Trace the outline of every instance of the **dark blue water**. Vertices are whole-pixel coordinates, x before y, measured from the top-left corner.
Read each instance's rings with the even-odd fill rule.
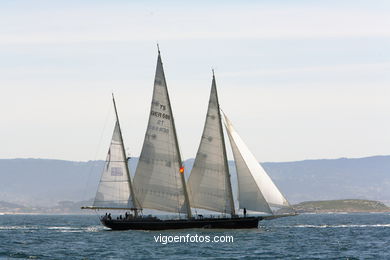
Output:
[[[227,230],[207,230],[197,229],[181,231],[148,232],[142,231],[109,231],[101,226],[96,216],[11,215],[0,215],[0,259],[193,259],[197,258],[216,259],[390,259],[390,214],[322,214],[318,215],[303,215],[260,222],[259,229],[231,231]],[[233,242],[227,243],[170,243],[164,244],[155,242],[154,237],[160,235],[187,236],[233,236]]]

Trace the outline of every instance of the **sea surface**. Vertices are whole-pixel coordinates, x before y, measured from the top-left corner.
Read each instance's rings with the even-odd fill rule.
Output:
[[[196,229],[176,231],[111,231],[100,225],[98,216],[90,215],[86,216],[52,215],[0,215],[0,259],[377,259],[390,259],[390,213],[366,214],[356,214],[306,214],[266,221],[260,221],[258,229],[234,230],[216,230]],[[166,236],[199,237],[229,236],[233,238],[233,242],[175,242],[169,243],[155,242],[155,238]]]

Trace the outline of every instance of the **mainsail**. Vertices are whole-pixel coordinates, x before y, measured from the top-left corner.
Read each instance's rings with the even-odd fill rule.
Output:
[[[182,163],[176,133],[168,92],[160,54],[159,51],[154,84],[154,89],[153,96],[147,129],[145,136],[144,142],[134,178],[134,185],[137,198],[142,208],[154,209],[171,212],[185,212],[190,218],[191,214],[183,173],[179,173]]]
[[[235,215],[234,206],[229,173],[222,125],[216,86],[214,74],[212,84],[206,120],[199,147],[189,179],[188,183],[191,196],[191,206],[197,208],[201,208]]]
[[[119,121],[114,98],[113,99],[116,116],[116,122],[104,169],[100,181],[94,202],[92,208],[128,209],[132,209],[138,207],[132,190],[130,174],[127,163]]]
[[[237,133],[224,113],[225,124],[232,148],[235,161],[238,179],[239,196],[238,201],[239,199],[240,208],[245,208],[250,210],[268,213],[272,214],[272,211],[270,207],[290,207],[289,203],[279,190],[265,171],[261,166]]]

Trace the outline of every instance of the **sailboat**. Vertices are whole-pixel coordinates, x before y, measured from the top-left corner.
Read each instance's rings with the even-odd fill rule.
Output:
[[[184,174],[184,167],[180,152],[172,110],[160,52],[159,49],[155,77],[153,95],[147,128],[141,153],[139,159],[134,178],[129,173],[117,109],[113,98],[116,117],[116,123],[106,163],[93,205],[81,208],[88,209],[124,210],[132,212],[115,219],[109,214],[101,217],[101,221],[104,226],[114,230],[154,230],[200,228],[226,228],[230,229],[247,228],[257,228],[260,220],[279,217],[287,215],[275,215],[270,207],[282,207],[291,208],[288,202],[275,185],[240,138],[230,122],[225,115],[225,125],[232,147],[235,160],[239,184],[239,200],[240,208],[244,210],[244,215],[237,214],[234,202],[226,152],[221,113],[218,100],[214,71],[207,115],[201,141],[189,179],[187,184]],[[173,213],[177,213],[179,217],[168,219],[162,219],[149,215],[143,215],[143,209],[149,209]],[[221,216],[205,217],[201,214],[193,214],[191,209],[203,209],[224,214]],[[263,215],[246,215],[246,209],[262,213]]]

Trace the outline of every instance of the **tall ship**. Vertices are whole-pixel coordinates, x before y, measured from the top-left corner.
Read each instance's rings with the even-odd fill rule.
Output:
[[[81,208],[106,211],[117,210],[126,211],[125,215],[114,217],[107,213],[100,218],[103,225],[114,230],[155,230],[201,228],[235,229],[257,228],[260,220],[296,215],[294,211],[287,200],[273,182],[242,140],[225,114],[220,109],[214,72],[205,124],[192,170],[187,182],[184,174],[185,170],[180,152],[176,129],[160,52],[158,49],[158,55],[149,120],[139,161],[133,179],[130,173],[114,97],[113,97],[116,119],[113,135],[93,205]],[[238,205],[235,203],[228,164],[223,125],[229,138],[234,157],[238,183]],[[143,214],[143,209],[149,209],[172,213],[168,219]],[[215,213],[207,217],[197,212],[204,210]],[[286,214],[277,215],[275,210],[283,208]],[[246,210],[251,212],[250,217]]]

